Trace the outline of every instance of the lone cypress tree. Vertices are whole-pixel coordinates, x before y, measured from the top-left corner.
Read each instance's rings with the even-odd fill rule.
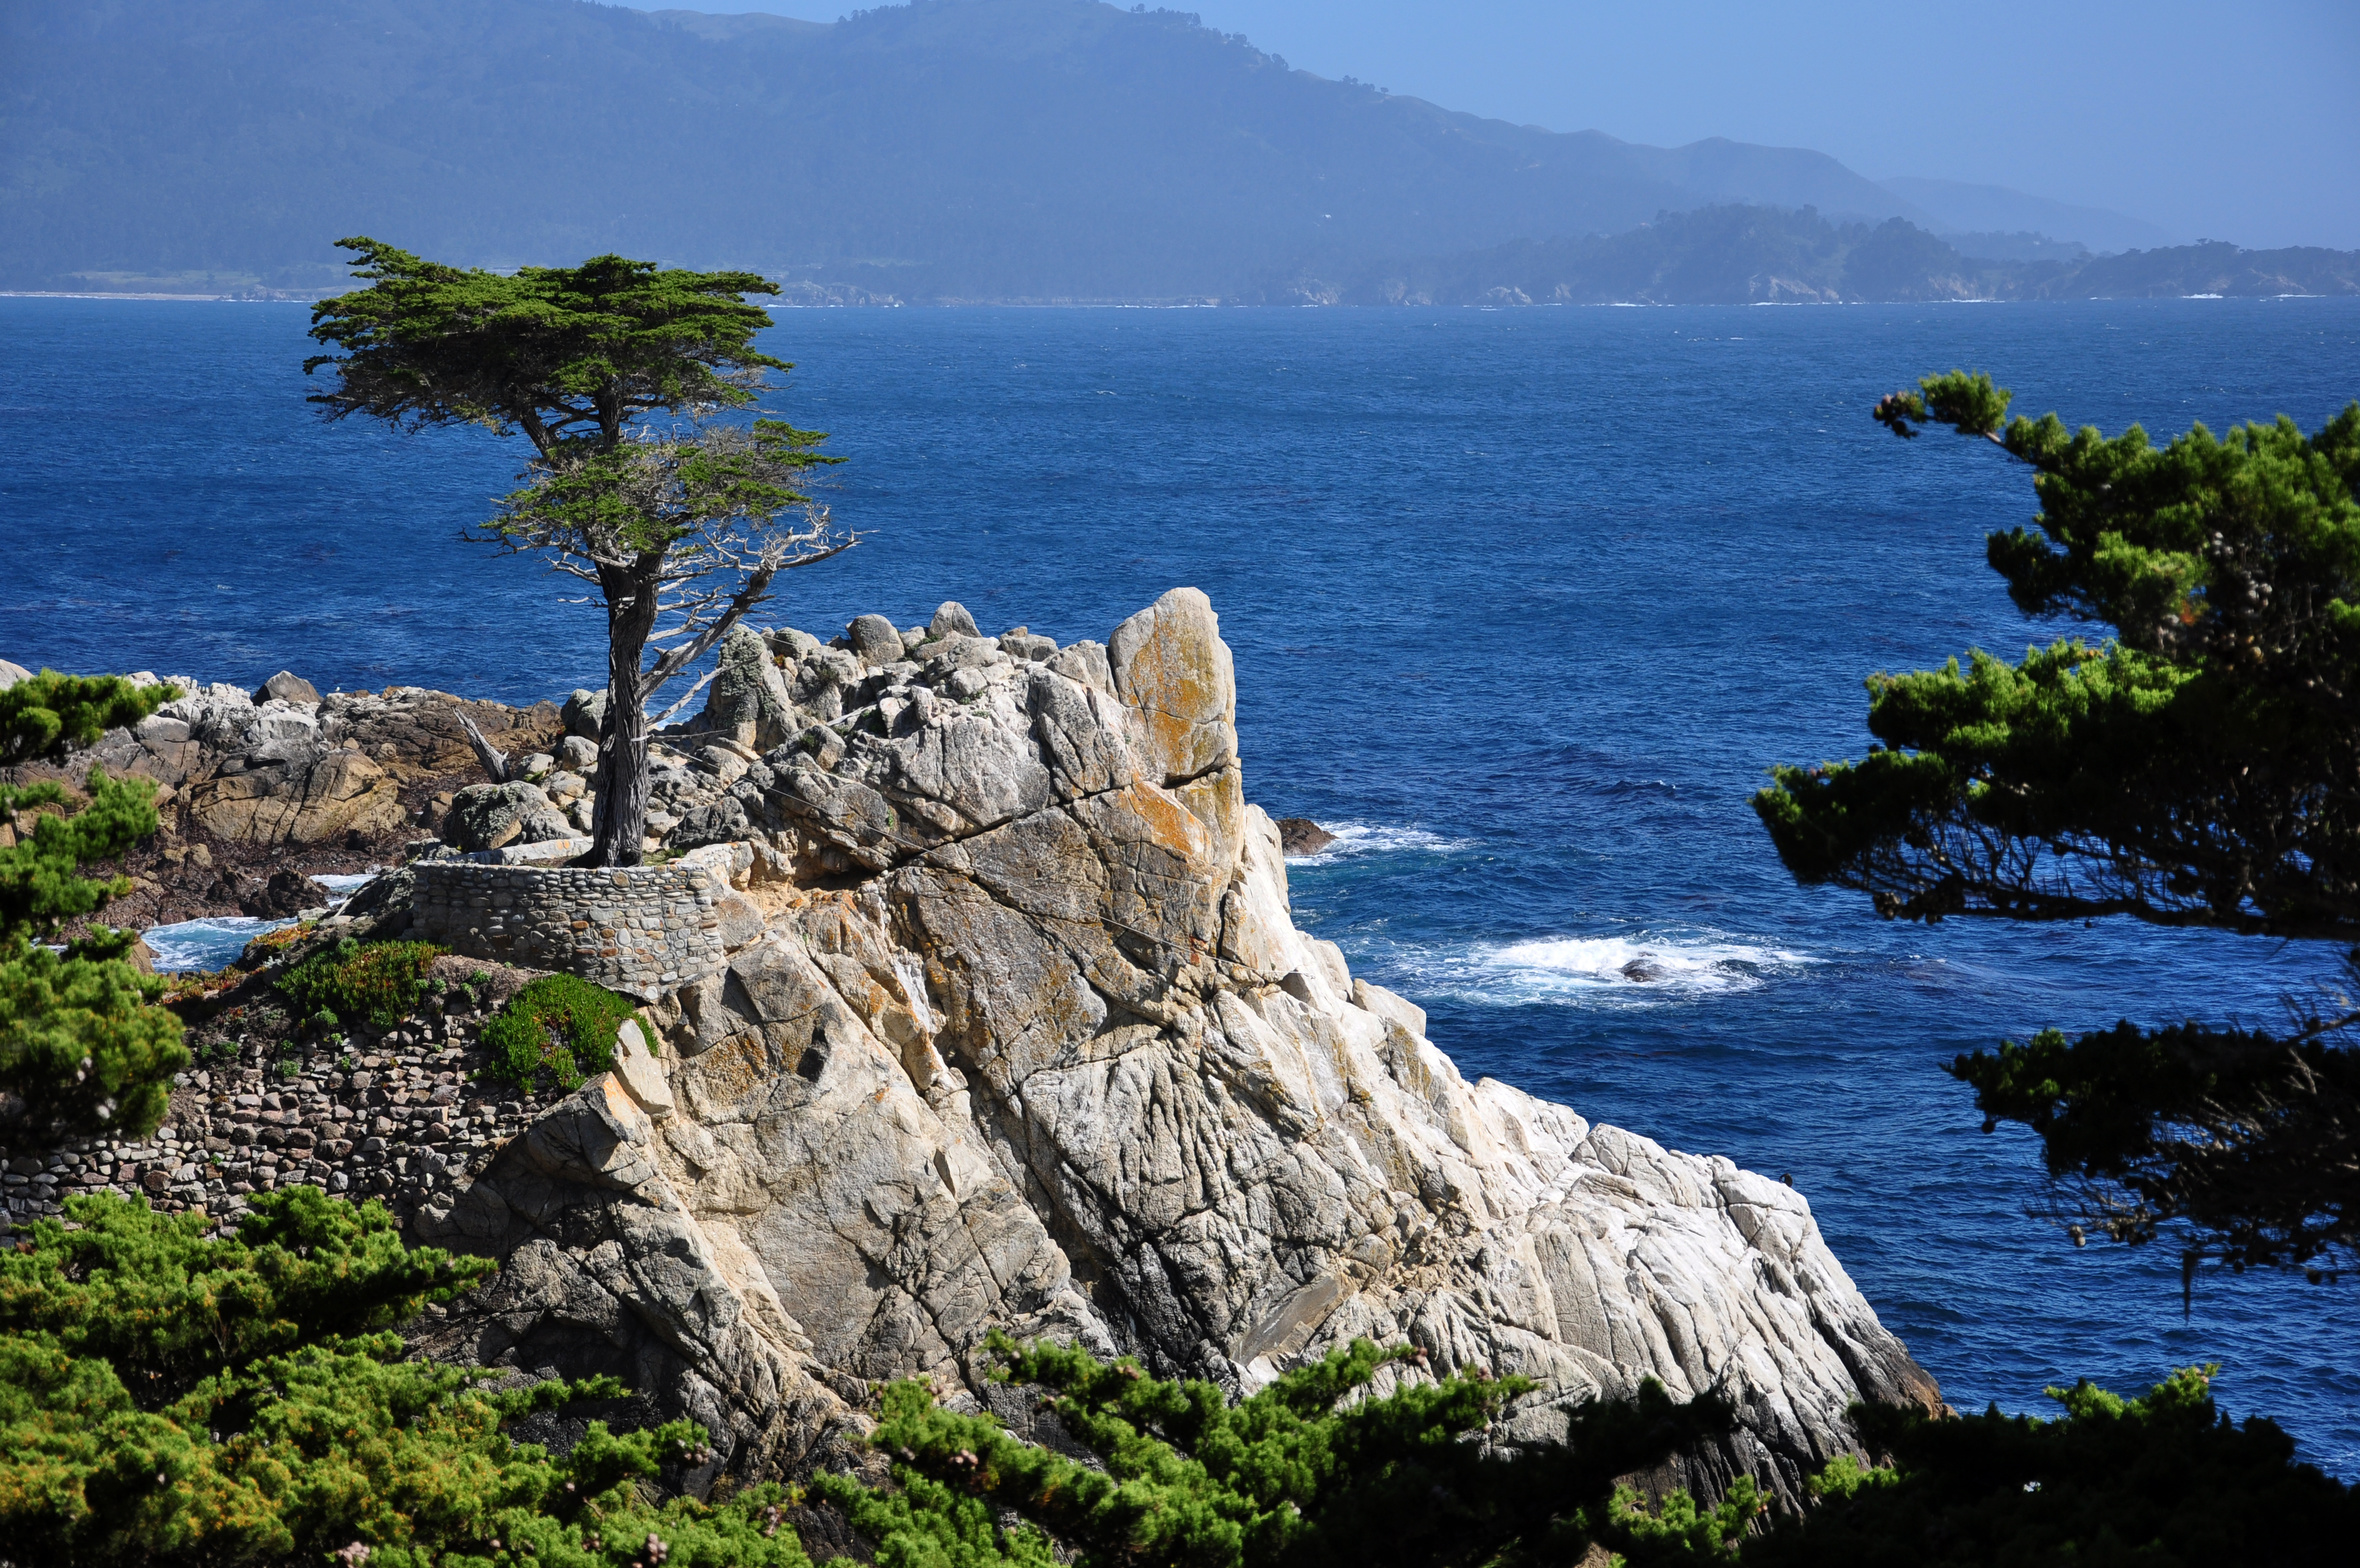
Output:
[[[1797,880],[1862,889],[1884,916],[1933,921],[1956,915],[2039,921],[2108,917],[2352,946],[2360,936],[2360,402],[2307,438],[2288,418],[2215,437],[2201,426],[2159,448],[2136,425],[2118,437],[2005,415],[2010,395],[1983,376],[1954,371],[1882,400],[1874,416],[1904,438],[1933,423],[1988,442],[2029,466],[2042,509],[2033,526],[1989,536],[1986,555],[2024,612],[2106,626],[2106,642],[2061,639],[2013,664],[1978,650],[1940,670],[1870,679],[1869,729],[1880,744],[1858,762],[1779,768],[1753,804]],[[2360,1011],[2351,959],[2338,980],[2280,1031],[2191,1022],[2118,1026],[2072,1039],[2057,1030],[1958,1059],[1949,1070],[1975,1087],[1987,1124],[2017,1120],[2038,1131],[2078,1242],[2090,1231],[2137,1244],[2178,1222],[2186,1278],[2203,1263],[2306,1266],[2314,1278],[2360,1246],[2360,1058],[2349,1042]]]
[[[571,268],[525,268],[510,276],[436,264],[369,238],[341,240],[366,288],[315,304],[311,337],[345,351],[308,358],[305,372],[333,369],[336,385],[311,399],[332,420],[360,414],[406,430],[464,422],[528,435],[537,457],[482,536],[512,552],[533,552],[598,589],[606,608],[609,642],[608,701],[597,771],[593,865],[638,864],[648,808],[647,705],[660,689],[714,648],[742,615],[765,599],[776,573],[822,560],[852,544],[794,484],[813,466],[840,461],[815,451],[823,435],[764,418],[746,428],[693,422],[755,403],[771,372],[793,367],[751,346],[769,317],[742,297],[779,291],[755,273],[698,273],[605,255]],[[656,414],[691,421],[685,431],[645,425]]]

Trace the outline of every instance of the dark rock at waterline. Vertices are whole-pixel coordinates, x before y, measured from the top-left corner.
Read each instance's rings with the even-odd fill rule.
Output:
[[[243,914],[256,918],[288,918],[321,902],[325,895],[322,888],[302,873],[291,870],[282,870],[275,873],[260,887],[248,885],[240,889],[236,902]]]
[[[1636,983],[1651,983],[1665,979],[1665,972],[1651,955],[1642,954],[1623,965],[1619,971],[1626,979]]]
[[[1277,818],[1276,825],[1280,834],[1282,853],[1287,856],[1302,856],[1315,854],[1335,842],[1335,836],[1311,820],[1298,817]]]

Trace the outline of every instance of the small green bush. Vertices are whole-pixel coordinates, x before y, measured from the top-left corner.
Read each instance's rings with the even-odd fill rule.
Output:
[[[621,1023],[635,1012],[637,1002],[569,975],[557,974],[536,979],[521,989],[483,1029],[482,1041],[494,1058],[485,1073],[530,1093],[543,1070],[552,1074],[562,1088],[573,1089],[589,1074],[609,1070],[614,1064],[613,1050]]]
[[[293,1001],[301,1014],[328,1014],[332,1029],[344,1018],[364,1018],[379,1028],[390,1028],[416,1007],[427,967],[447,950],[423,942],[390,942],[362,945],[347,937],[334,949],[309,958],[278,981],[278,989]]]

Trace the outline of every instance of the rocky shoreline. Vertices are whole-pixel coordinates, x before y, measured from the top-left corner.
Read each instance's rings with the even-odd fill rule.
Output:
[[[981,1346],[987,1329],[1064,1339],[1245,1392],[1355,1336],[1420,1345],[1433,1366],[1523,1373],[1541,1384],[1497,1428],[1500,1441],[1548,1440],[1585,1399],[1631,1395],[1643,1378],[1730,1402],[1738,1427],[1664,1476],[1710,1495],[1744,1473],[1781,1498],[1854,1440],[1843,1413],[1858,1399],[1939,1404],[1938,1390],[1861,1298],[1790,1187],[1457,1072],[1414,1005],[1351,974],[1340,950],[1293,927],[1281,827],[1244,797],[1230,656],[1205,596],[1179,588],[1097,641],[1060,646],[1023,628],[986,638],[955,603],[918,628],[867,615],[827,643],[791,628],[733,633],[699,718],[659,738],[649,850],[659,864],[710,863],[725,886],[652,917],[582,905],[580,928],[679,918],[710,938],[642,997],[661,1052],[546,1103],[499,1098],[476,1088],[478,1009],[445,1001],[333,1062],[293,1054],[258,1029],[174,1097],[173,1142],[127,1150],[13,1151],[13,1194],[111,1185],[225,1213],[270,1181],[386,1196],[417,1238],[501,1259],[495,1282],[414,1330],[422,1352],[568,1376],[617,1375],[653,1414],[691,1414],[716,1435],[710,1473],[800,1475],[865,1427],[867,1393],[882,1379],[923,1375],[971,1407],[996,1399]],[[290,858],[405,836],[404,863],[302,940],[432,933],[469,976],[520,950],[515,909],[557,886],[587,816],[585,759],[597,698],[520,710],[468,704],[519,776],[467,781],[457,698],[406,691],[300,700],[210,688],[175,703],[171,729],[107,738],[108,766],[168,770],[181,825],[261,836]],[[194,1005],[200,1039],[268,1000],[268,971]]]

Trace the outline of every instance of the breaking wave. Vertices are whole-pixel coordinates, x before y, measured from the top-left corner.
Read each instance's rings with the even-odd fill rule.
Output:
[[[1818,962],[1806,954],[1706,933],[1540,939],[1434,955],[1409,967],[1421,970],[1421,989],[1477,1005],[1508,1006],[1539,1004],[1624,1007],[1662,1006],[1752,990]]]
[[[293,923],[286,920],[269,920],[239,915],[207,918],[148,928],[142,936],[155,956],[155,967],[159,972],[216,971],[233,962],[255,936]]]
[[[1477,841],[1471,838],[1452,838],[1418,828],[1349,823],[1327,826],[1335,841],[1313,854],[1287,857],[1291,865],[1321,865],[1364,854],[1406,851],[1445,853],[1470,847]]]

